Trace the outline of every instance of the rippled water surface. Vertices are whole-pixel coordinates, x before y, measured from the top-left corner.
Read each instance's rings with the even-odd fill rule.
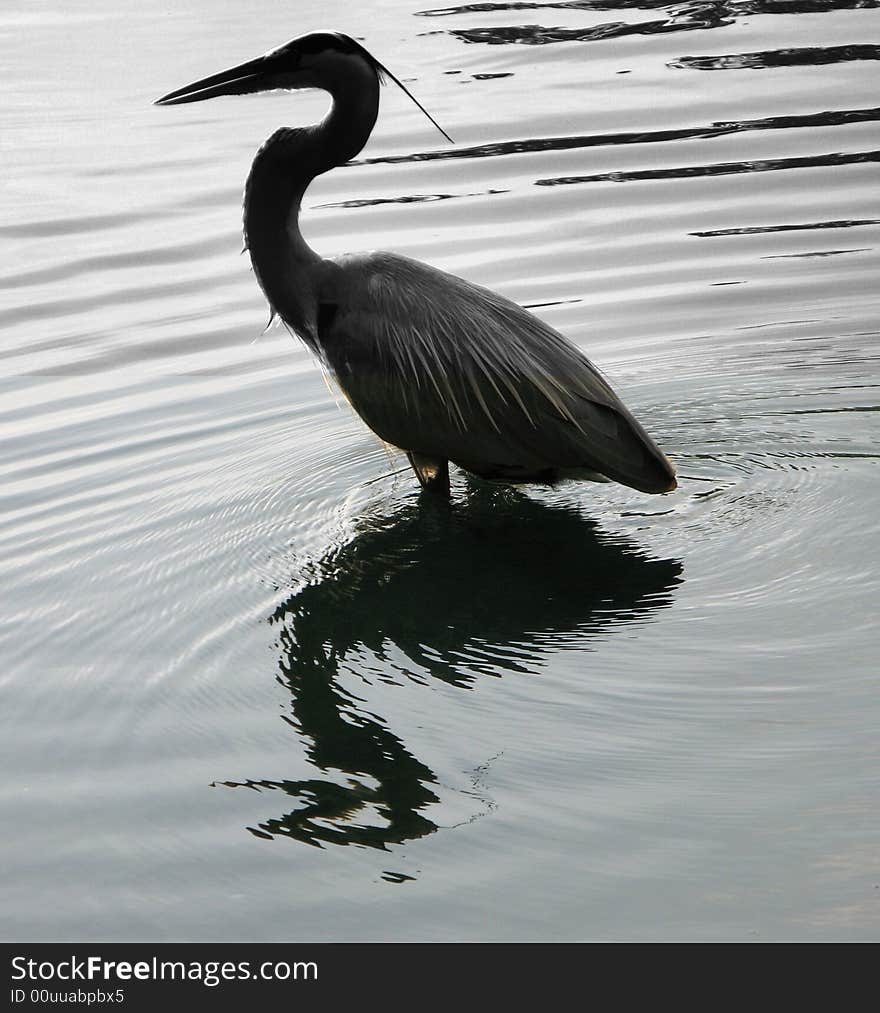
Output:
[[[0,378],[3,936],[18,939],[877,939],[880,935],[878,364],[880,233],[880,17],[877,0],[486,2],[431,10],[412,3],[96,3],[69,10],[38,0],[0,15],[4,97]],[[452,512],[420,504],[413,478],[328,388],[308,353],[268,316],[240,240],[241,188],[256,146],[276,125],[314,121],[326,105],[321,94],[246,96],[172,108],[153,107],[156,96],[321,26],[356,35],[405,82],[456,140],[450,147],[398,89],[385,89],[378,128],[358,161],[317,180],[304,201],[304,232],[320,253],[392,248],[504,292],[566,333],[599,365],[679,467],[679,490],[659,498],[607,484],[510,491],[455,478]]]

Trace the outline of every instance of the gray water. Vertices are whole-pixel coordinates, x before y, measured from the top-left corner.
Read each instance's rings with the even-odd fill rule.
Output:
[[[877,0],[739,0],[480,4],[431,10],[406,0],[383,3],[98,2],[69,9],[37,0],[0,15],[4,107],[0,301],[0,651],[2,655],[2,937],[21,940],[877,939],[880,935],[878,368],[880,228]],[[452,513],[420,505],[414,480],[329,389],[308,353],[269,317],[240,241],[240,192],[255,148],[277,125],[313,122],[326,106],[321,94],[248,96],[165,109],[150,104],[159,95],[319,27],[357,36],[412,89],[456,141],[450,147],[397,88],[385,89],[378,127],[358,161],[318,179],[304,201],[304,232],[319,252],[391,248],[496,289],[539,314],[585,350],[676,463],[681,487],[661,498],[607,484],[507,491],[455,478]]]

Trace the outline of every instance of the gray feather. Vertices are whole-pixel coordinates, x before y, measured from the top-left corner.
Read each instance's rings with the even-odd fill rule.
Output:
[[[449,460],[476,474],[515,480],[538,476],[551,480],[570,471],[595,472],[644,491],[664,491],[675,486],[673,468],[588,359],[557,331],[503,296],[421,263],[388,252],[347,256],[328,264],[318,297],[336,305],[331,324],[319,335],[320,353],[356,411],[384,441],[408,451]]]

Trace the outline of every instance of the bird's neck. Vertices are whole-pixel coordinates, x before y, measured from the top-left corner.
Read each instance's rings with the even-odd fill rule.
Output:
[[[322,260],[306,243],[299,228],[299,213],[305,191],[316,176],[355,157],[363,148],[375,123],[378,111],[378,82],[374,75],[357,89],[348,82],[345,88],[328,87],[333,100],[329,112],[319,124],[300,129],[280,128],[267,140],[256,155],[246,185],[244,200],[244,232],[255,273],[273,311],[286,320],[305,340],[316,341],[317,300],[316,279]]]

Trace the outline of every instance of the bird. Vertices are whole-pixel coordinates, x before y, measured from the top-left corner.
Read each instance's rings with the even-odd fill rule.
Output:
[[[316,177],[353,159],[363,150],[378,118],[380,85],[389,79],[399,85],[449,141],[450,137],[397,78],[358,42],[340,32],[322,31],[301,35],[259,57],[166,94],[154,104],[165,106],[196,102],[222,96],[284,90],[320,89],[330,94],[329,111],[318,124],[279,128],[259,147],[245,185],[243,214],[244,236],[257,280],[270,305],[270,322],[276,315],[314,352],[360,418],[385,443],[404,452],[423,490],[450,499],[449,462],[477,477],[499,483],[553,485],[565,479],[613,481],[646,493],[665,493],[677,488],[674,466],[621,401],[603,375],[570,340],[518,304],[487,288],[398,253],[370,251],[323,259],[303,239],[298,220],[305,191]]]

